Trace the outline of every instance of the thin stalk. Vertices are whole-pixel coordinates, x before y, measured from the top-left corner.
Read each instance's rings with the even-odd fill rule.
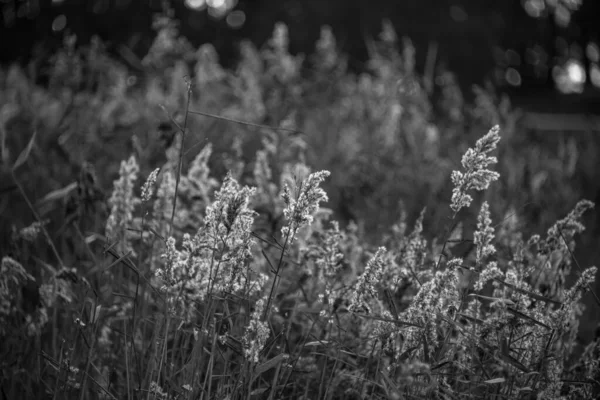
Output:
[[[53,400],[56,400],[59,386],[58,387],[60,380],[60,375],[62,367],[63,352],[64,340],[63,340],[61,344],[60,352],[59,356],[58,371],[57,378],[55,383],[55,387],[53,396]]]
[[[282,264],[283,259],[285,252],[286,247],[288,243],[290,236],[290,231],[289,229],[284,243],[279,260],[272,285],[269,294],[267,303],[264,312],[263,320],[267,320],[269,312],[271,302],[273,294],[277,286],[279,274]],[[295,230],[294,233],[295,235]]]
[[[126,374],[127,392],[127,400],[131,400],[131,388],[130,381],[129,366],[128,351],[127,330],[127,322],[125,319],[123,322],[124,331],[125,347],[124,351],[125,359]]]
[[[51,238],[40,217],[35,210],[33,205],[26,194],[24,189],[20,182],[17,178],[15,174],[14,170],[11,170],[11,174],[14,181],[21,195],[24,199],[34,216],[36,220],[40,225],[40,227],[50,247],[61,267],[65,266]]]
[[[171,236],[173,225],[177,201],[178,190],[182,168],[183,160],[183,154],[184,156],[183,148],[185,141],[185,133],[186,131],[189,112],[189,107],[191,99],[191,83],[188,83],[188,94],[185,114],[183,127],[181,129],[181,140],[179,152],[178,171],[177,173],[175,190],[171,218],[169,228],[169,236]]]

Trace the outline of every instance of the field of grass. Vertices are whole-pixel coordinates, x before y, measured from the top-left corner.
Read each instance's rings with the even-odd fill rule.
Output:
[[[578,252],[598,239],[592,196],[597,196],[597,140],[591,134],[545,137],[520,129],[518,112],[490,87],[475,88],[473,102],[466,102],[451,72],[439,69],[429,77],[414,70],[415,51],[409,40],[399,40],[389,26],[371,44],[369,71],[358,75],[349,71],[330,31],[325,27],[312,56],[289,55],[286,26],[279,24],[264,50],[242,42],[236,70],[223,70],[210,44],[195,50],[179,37],[173,22],[162,18],[154,47],[142,61],[145,72],[134,74],[108,55],[98,41],[79,49],[70,38],[50,62],[0,69],[0,146],[2,162],[0,185],[0,399],[596,399],[600,393],[600,333],[593,333],[600,321],[595,268],[579,262]]]

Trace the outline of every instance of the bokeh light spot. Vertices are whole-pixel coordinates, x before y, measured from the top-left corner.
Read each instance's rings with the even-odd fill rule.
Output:
[[[226,6],[226,0],[207,0],[207,3],[210,7],[215,8],[222,8]]]
[[[514,68],[509,68],[506,70],[505,77],[506,81],[509,85],[514,86],[520,86],[522,82],[521,76],[519,72]]]
[[[450,8],[450,15],[453,20],[457,22],[464,22],[468,19],[468,15],[465,10],[461,7],[456,5],[452,5]]]
[[[185,0],[184,5],[185,3],[185,6],[191,9],[198,10],[200,10],[206,6],[206,1],[204,0]]]
[[[61,14],[54,19],[52,23],[52,30],[55,32],[59,32],[63,30],[66,26],[67,22],[67,17],[63,14]]]
[[[567,70],[568,76],[571,81],[576,84],[581,84],[585,82],[586,79],[584,67],[578,62],[574,61],[570,61],[567,65]]]
[[[563,27],[563,28],[568,26],[570,22],[571,18],[571,12],[565,7],[561,5],[558,5],[555,11],[555,20],[558,26]]]
[[[545,4],[544,0],[525,0],[524,4],[524,8],[528,15],[534,18],[538,18],[542,16],[542,15],[545,10]]]
[[[563,93],[582,93],[583,91],[586,80],[586,72],[581,62],[574,59],[571,59],[565,63],[563,67],[559,66],[555,66],[552,71],[552,75],[557,89]]]
[[[586,49],[586,55],[588,59],[592,62],[597,63],[600,61],[600,50],[597,44],[593,42],[591,42],[587,44]]]
[[[599,88],[600,88],[600,66],[597,64],[592,64],[590,67],[590,80],[593,85]]]
[[[229,26],[234,29],[238,29],[242,27],[245,22],[246,18],[246,16],[244,12],[240,10],[235,10],[228,15],[226,21]]]

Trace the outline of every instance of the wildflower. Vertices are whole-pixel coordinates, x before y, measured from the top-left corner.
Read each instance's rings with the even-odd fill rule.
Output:
[[[576,301],[580,298],[579,292],[584,292],[589,290],[593,285],[597,271],[597,267],[593,267],[586,268],[581,274],[581,275],[571,289],[565,292],[565,296],[567,301]]]
[[[208,162],[212,153],[212,146],[209,142],[198,154],[191,163],[186,176],[187,179],[182,180],[182,186],[186,186],[187,189],[200,194],[205,202],[206,204],[208,201],[208,195],[214,188],[218,186],[218,182],[213,178],[210,177],[210,167],[208,166]],[[187,188],[187,186],[191,186],[191,188]]]
[[[223,276],[227,277],[229,289],[235,290],[245,286],[240,284],[241,268],[246,265],[251,256],[251,248],[254,242],[250,232],[254,221],[255,212],[247,206],[256,189],[246,186],[242,187],[228,174],[221,188],[215,195],[215,201],[206,209],[205,227],[199,230],[194,240],[198,243],[213,249],[217,249],[215,256],[218,257],[218,265],[224,269],[220,275],[214,273],[212,277],[213,283],[217,279],[223,280]]]
[[[279,22],[275,26],[272,38],[270,39],[269,43],[276,51],[284,53],[288,50],[289,42],[288,27],[284,23]]]
[[[581,200],[576,205],[574,209],[564,218],[556,222],[547,232],[547,237],[540,245],[540,249],[543,253],[547,253],[557,249],[561,249],[570,242],[575,235],[582,232],[586,229],[580,221],[584,213],[588,210],[594,207],[594,203],[587,200]]]
[[[423,228],[423,221],[425,210],[424,208],[415,222],[412,232],[406,236],[406,224],[403,216],[398,224],[396,224],[395,233],[396,239],[400,244],[395,258],[395,263],[388,264],[383,276],[382,282],[385,288],[393,292],[397,291],[403,282],[411,281],[416,278],[419,282],[430,278],[431,271],[425,268],[426,264],[425,260],[427,256],[427,240],[422,236]]]
[[[156,399],[164,400],[168,399],[168,395],[163,389],[156,381],[152,381],[150,384],[149,391]]]
[[[295,57],[289,54],[289,34],[287,25],[280,22],[275,25],[272,37],[269,41],[269,48],[264,51],[263,56],[268,65],[267,74],[274,76],[282,83],[289,83],[293,78],[297,77],[301,66],[302,56]]]
[[[165,282],[165,286],[173,286],[176,282],[175,271],[180,261],[180,254],[175,245],[177,243],[173,237],[169,237],[166,242],[166,250],[162,257],[165,261],[165,266],[162,268],[157,270],[156,275],[160,278]]]
[[[236,180],[241,180],[246,164],[243,158],[243,139],[239,136],[235,136],[231,145],[231,151],[222,155],[222,164],[231,174]]]
[[[476,262],[478,266],[486,257],[494,254],[496,252],[495,248],[491,243],[494,238],[494,229],[491,225],[492,222],[490,217],[489,206],[487,202],[484,202],[480,210],[478,217],[477,230],[474,234],[474,243],[476,246]]]
[[[14,297],[15,299],[15,292],[16,286],[22,286],[29,280],[35,280],[29,273],[27,273],[22,264],[8,256],[3,256],[0,266],[0,315],[8,315],[11,311],[11,302]]]
[[[166,236],[168,231],[167,221],[169,221],[172,210],[172,203],[175,192],[175,188],[176,182],[172,172],[167,170],[163,173],[161,182],[158,188],[156,198],[153,207],[153,225],[155,230],[162,236]]]
[[[20,297],[21,289],[30,281],[34,281],[34,279],[19,262],[7,256],[3,256],[0,266],[0,336],[7,334],[8,320],[11,315],[17,311],[18,302],[14,301]],[[49,321],[45,307],[36,307],[32,313],[27,312],[25,316],[25,322],[28,336],[33,336],[39,334],[44,325]]]
[[[330,175],[329,171],[324,170],[309,175],[307,179],[301,182],[296,199],[293,199],[288,184],[284,185],[282,196],[286,206],[284,210],[284,214],[289,223],[282,228],[282,234],[287,237],[289,242],[292,242],[298,229],[312,223],[314,214],[319,207],[319,203],[323,201],[328,201],[327,195],[323,189],[318,186]]]
[[[432,279],[422,285],[419,291],[416,295],[412,306],[418,307],[420,311],[431,313],[439,312],[446,313],[451,307],[458,308],[459,302],[458,294],[456,289],[459,282],[459,274],[456,268],[459,259],[453,259],[449,264],[449,268],[442,271],[437,271]]]
[[[485,284],[490,281],[496,278],[502,278],[504,275],[502,271],[498,267],[496,262],[490,262],[481,272],[474,286],[474,290],[482,290]]]
[[[490,183],[498,179],[500,174],[486,169],[489,164],[497,163],[497,158],[486,155],[495,149],[500,139],[498,126],[494,126],[486,135],[477,141],[475,149],[470,148],[463,156],[461,163],[466,172],[453,171],[451,178],[454,186],[451,204],[452,209],[456,215],[462,208],[470,206],[473,198],[466,192],[472,189],[480,191],[487,189]]]
[[[155,185],[160,168],[157,168],[151,172],[148,177],[142,188],[142,196],[141,194],[142,201],[146,202],[149,201],[152,197],[154,193],[154,185]]]
[[[325,232],[325,236],[323,240],[323,246],[320,250],[316,263],[319,268],[319,270],[328,280],[332,280],[336,276],[340,266],[340,262],[343,258],[343,254],[340,250],[340,243],[343,237],[342,233],[340,231],[338,221],[332,221],[332,227]]]
[[[265,150],[259,150],[256,154],[256,160],[254,166],[253,173],[257,188],[262,192],[263,192],[267,195],[271,193],[270,187],[272,184],[272,171],[269,165],[268,158],[268,152]]]
[[[396,325],[392,322],[393,318],[392,314],[388,311],[384,310],[381,315],[384,319],[375,321],[375,325],[373,329],[373,335],[380,341],[382,349],[389,354],[393,351],[394,339],[398,330]]]
[[[414,270],[422,269],[426,253],[427,242],[423,235],[423,222],[425,211],[425,209],[423,209],[414,224],[413,230],[407,239],[406,245],[402,257],[402,261],[409,269]]]
[[[384,268],[384,262],[383,258],[386,251],[386,247],[379,247],[376,253],[369,261],[363,273],[359,278],[355,289],[353,293],[349,307],[350,311],[355,311],[361,309],[365,310],[367,314],[370,313],[371,309],[368,303],[371,298],[376,298],[377,294],[375,285],[380,281]]]
[[[340,64],[339,61],[340,57],[337,50],[336,40],[330,26],[321,26],[320,37],[316,44],[316,55],[315,60],[317,65],[320,70],[325,71],[331,70]]]
[[[264,299],[257,300],[257,302],[249,324],[243,338],[244,356],[251,362],[256,363],[259,361],[259,355],[265,345],[270,333],[267,323],[260,320],[264,307]]]
[[[42,230],[43,226],[49,222],[48,220],[39,222],[37,221],[26,227],[21,229],[18,233],[19,237],[29,242],[33,242],[37,238],[39,234]]]
[[[220,64],[218,53],[212,44],[208,43],[201,46],[196,53],[197,62],[195,68],[196,83],[200,87],[204,87],[211,83],[216,83],[221,81],[227,77],[227,74]]]
[[[126,161],[122,161],[120,166],[119,179],[114,182],[114,187],[112,195],[109,201],[111,212],[106,225],[106,236],[112,241],[121,241],[120,247],[124,250],[129,248],[126,238],[126,230],[133,217],[133,211],[138,201],[135,197],[133,191],[135,182],[139,171],[139,167],[134,157],[132,156]]]

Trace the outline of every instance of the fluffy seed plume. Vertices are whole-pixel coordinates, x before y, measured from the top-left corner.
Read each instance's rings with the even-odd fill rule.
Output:
[[[499,126],[494,126],[488,133],[477,141],[475,149],[469,148],[463,156],[461,164],[466,172],[453,171],[451,177],[454,187],[452,196],[451,207],[455,215],[464,207],[470,206],[473,198],[466,193],[472,189],[480,191],[486,190],[491,182],[496,180],[500,177],[498,173],[487,169],[488,165],[498,163],[496,158],[487,155],[495,149],[500,139],[499,132]]]
[[[318,210],[320,202],[328,201],[328,197],[324,190],[318,186],[330,175],[329,171],[324,170],[309,175],[306,180],[302,181],[298,190],[298,194],[296,199],[293,198],[289,186],[285,184],[282,195],[285,205],[284,214],[288,222],[286,226],[282,228],[282,233],[286,238],[289,234],[288,242],[292,242],[298,229],[312,223],[314,214]]]

